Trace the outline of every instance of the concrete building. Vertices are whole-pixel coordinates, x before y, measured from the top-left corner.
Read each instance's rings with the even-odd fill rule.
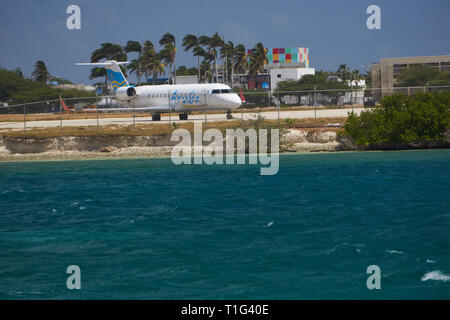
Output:
[[[176,84],[197,84],[198,82],[198,77],[197,75],[179,76],[177,74],[176,80]]]
[[[268,68],[270,72],[270,86],[272,93],[276,89],[277,83],[281,81],[292,80],[296,81],[300,79],[305,75],[315,75],[315,68],[307,68],[292,64],[279,64],[277,65],[269,65]]]
[[[380,88],[380,90],[374,90],[373,95],[376,100],[388,94],[392,94],[394,92],[393,88],[397,85],[397,80],[402,73],[409,68],[419,65],[424,65],[434,67],[442,71],[450,71],[450,55],[443,55],[441,56],[427,56],[415,57],[393,58],[381,58],[380,63],[371,65],[372,88]]]

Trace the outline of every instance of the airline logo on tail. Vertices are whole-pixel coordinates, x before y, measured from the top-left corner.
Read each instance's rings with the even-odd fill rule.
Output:
[[[127,81],[124,77],[121,71],[119,72],[115,72],[110,69],[107,66],[107,73],[114,91],[118,90],[117,89],[117,88],[127,86],[129,85]]]
[[[122,65],[130,63],[128,62],[117,62],[113,60],[108,61],[99,63],[76,63],[76,65],[82,65],[102,67],[106,68],[108,77],[110,79],[112,88],[113,88],[114,92],[119,88],[122,87],[129,86],[129,84],[122,72],[119,65]]]

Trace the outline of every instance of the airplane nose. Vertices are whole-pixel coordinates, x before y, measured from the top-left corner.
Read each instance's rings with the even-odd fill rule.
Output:
[[[232,108],[235,109],[239,108],[242,104],[241,98],[236,94],[235,94],[230,98],[232,98],[231,101]]]

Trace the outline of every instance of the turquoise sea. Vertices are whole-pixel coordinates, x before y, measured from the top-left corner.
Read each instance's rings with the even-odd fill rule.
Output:
[[[450,299],[450,149],[420,151],[300,154],[281,155],[279,173],[274,176],[261,176],[258,165],[173,165],[170,159],[21,162],[0,162],[0,298],[7,299]],[[81,290],[68,290],[66,267],[77,264],[81,270]],[[375,264],[381,268],[381,290],[368,290],[366,268]]]

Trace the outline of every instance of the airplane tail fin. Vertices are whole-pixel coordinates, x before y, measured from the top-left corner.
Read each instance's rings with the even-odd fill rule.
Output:
[[[122,87],[129,86],[129,84],[122,72],[122,71],[119,66],[120,65],[127,64],[130,62],[117,62],[113,60],[108,61],[99,63],[76,63],[76,65],[80,65],[93,66],[102,67],[106,68],[108,76],[111,82],[111,86],[113,87],[114,93],[118,88]]]
[[[246,102],[242,89],[240,89],[240,97],[243,104],[247,103]]]
[[[60,96],[60,102],[63,108],[66,112],[70,112],[71,110],[64,102]]]

